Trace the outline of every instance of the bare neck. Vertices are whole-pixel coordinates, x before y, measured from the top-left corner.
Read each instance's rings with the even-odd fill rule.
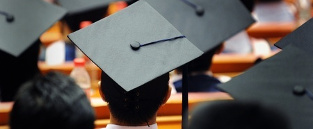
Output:
[[[136,125],[132,125],[125,123],[121,123],[123,122],[118,121],[118,119],[112,116],[114,115],[110,114],[110,124],[113,124],[123,126],[147,126],[147,123],[146,122]],[[156,119],[157,115],[155,114],[151,119],[147,120],[149,125],[155,124],[156,123]]]

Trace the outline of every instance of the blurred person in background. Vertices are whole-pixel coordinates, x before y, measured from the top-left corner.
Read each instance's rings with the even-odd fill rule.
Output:
[[[199,105],[192,111],[189,129],[290,129],[289,120],[285,116],[285,115],[278,110],[270,107],[265,106],[255,102],[247,102],[233,100],[221,101],[206,102]]]
[[[95,116],[94,111],[90,104],[90,103],[82,89],[69,77],[60,73],[52,72],[45,75],[39,75],[34,79],[26,83],[19,91],[16,97],[10,116],[10,120],[9,124],[11,129],[23,129],[27,128],[32,129],[93,129],[94,127]]]

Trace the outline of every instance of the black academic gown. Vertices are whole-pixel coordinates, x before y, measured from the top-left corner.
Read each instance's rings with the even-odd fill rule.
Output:
[[[37,40],[36,42],[25,51],[18,57],[15,57],[3,51],[0,51],[0,101],[5,102],[9,101],[13,101],[16,94],[18,90],[21,86],[22,85],[29,80],[31,80],[35,75],[39,74],[38,61],[39,50],[40,40]]]

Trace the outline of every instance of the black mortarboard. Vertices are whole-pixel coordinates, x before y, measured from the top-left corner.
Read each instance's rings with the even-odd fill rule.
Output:
[[[72,33],[68,36],[78,47],[111,78],[125,90],[129,91],[146,83],[157,77],[162,75],[182,65],[199,56],[203,53],[195,46],[183,35],[145,1],[139,1],[135,3],[119,12],[113,14],[85,28]]]
[[[312,108],[313,106],[313,81],[312,77],[313,65],[313,45],[309,38],[311,34],[309,26],[312,26],[312,21],[310,21],[304,25],[309,28],[301,28],[293,32],[285,38],[278,42],[284,45],[287,41],[291,43],[289,45],[285,46],[283,50],[272,57],[265,60],[255,66],[244,73],[234,78],[230,81],[219,86],[221,88],[231,94],[236,100],[243,100],[256,101],[274,108],[278,108],[287,115],[287,117],[291,122],[291,127],[294,129],[306,129],[311,128],[312,124],[313,112]]]
[[[68,10],[68,13],[65,19],[69,26],[72,31],[76,31],[76,30],[80,29],[79,26],[80,22],[85,21],[90,21],[95,22],[105,17],[107,9],[110,3],[112,2],[121,1],[119,0],[57,0],[57,3]],[[127,0],[125,1],[129,1],[131,0]]]
[[[308,20],[306,23],[302,25],[298,28],[292,33],[286,36],[276,43],[275,46],[282,49],[286,46],[293,43],[300,44],[304,43],[308,43],[312,41],[312,35],[309,34],[313,34],[313,29],[309,29],[312,28],[313,28],[313,19]]]
[[[239,32],[250,26],[254,21],[250,13],[242,4],[239,0],[144,0],[146,1],[184,35],[193,43],[200,49],[205,52],[213,48],[227,39]]]
[[[37,64],[38,62],[38,58],[40,42],[39,38],[41,34],[51,26],[67,12],[63,9],[40,0],[2,0],[0,3],[0,60],[2,60],[0,67],[1,74],[3,74],[0,80],[0,101],[12,101],[14,96],[21,85],[25,82],[29,80],[36,75],[39,71]]]
[[[56,0],[59,5],[60,3],[60,5],[68,10],[68,14],[71,15],[72,15],[85,12],[96,9],[106,7],[108,6],[110,2],[119,1],[117,0],[87,0],[89,1],[83,0]]]
[[[22,53],[36,41],[42,33],[55,23],[58,20],[65,15],[66,11],[61,8],[43,1],[37,0],[2,0],[0,3],[0,49],[12,55],[17,57]]]

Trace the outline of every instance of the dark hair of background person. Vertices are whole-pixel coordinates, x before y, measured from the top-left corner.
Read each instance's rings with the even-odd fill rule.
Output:
[[[253,11],[255,4],[255,0],[240,0],[247,9],[251,12]]]
[[[164,102],[166,98],[169,88],[168,84],[169,78],[169,73],[162,75],[143,85],[132,90],[127,92],[106,74],[107,73],[102,72],[101,85],[101,90],[104,96],[104,100],[108,103],[108,106],[113,117],[117,119],[121,123],[131,126],[135,126],[147,123],[149,119],[153,118],[159,108]]]
[[[13,101],[14,97],[16,94],[21,85],[27,81],[32,79],[36,74],[40,73],[38,66],[39,47],[41,43],[39,39],[38,40],[19,56],[17,57],[11,55],[3,51],[0,51],[0,61],[1,59],[0,68],[1,73],[0,86],[0,101],[6,102],[9,101]]]
[[[290,127],[289,122],[285,116],[279,110],[266,107],[254,102],[241,102],[229,100],[227,101],[207,102],[195,108],[194,112],[192,113],[190,122],[189,129],[289,129]]]
[[[284,1],[282,0],[256,0],[256,2],[264,2],[262,3],[271,2],[275,2]]]
[[[94,111],[90,104],[90,103],[82,89],[74,82],[74,80],[67,76],[56,72],[52,72],[42,76],[38,76],[33,80],[27,83],[20,89],[18,93],[10,115],[10,120],[9,124],[11,129],[77,129],[93,129],[94,127],[95,116]]]
[[[212,63],[212,59],[214,55],[218,50],[222,49],[223,45],[222,44],[215,47],[209,51],[205,52],[204,54],[188,63],[188,69],[190,72],[188,73],[195,72],[201,72],[206,71],[210,69]],[[176,69],[178,73],[181,73],[183,69],[183,67],[181,66]]]

